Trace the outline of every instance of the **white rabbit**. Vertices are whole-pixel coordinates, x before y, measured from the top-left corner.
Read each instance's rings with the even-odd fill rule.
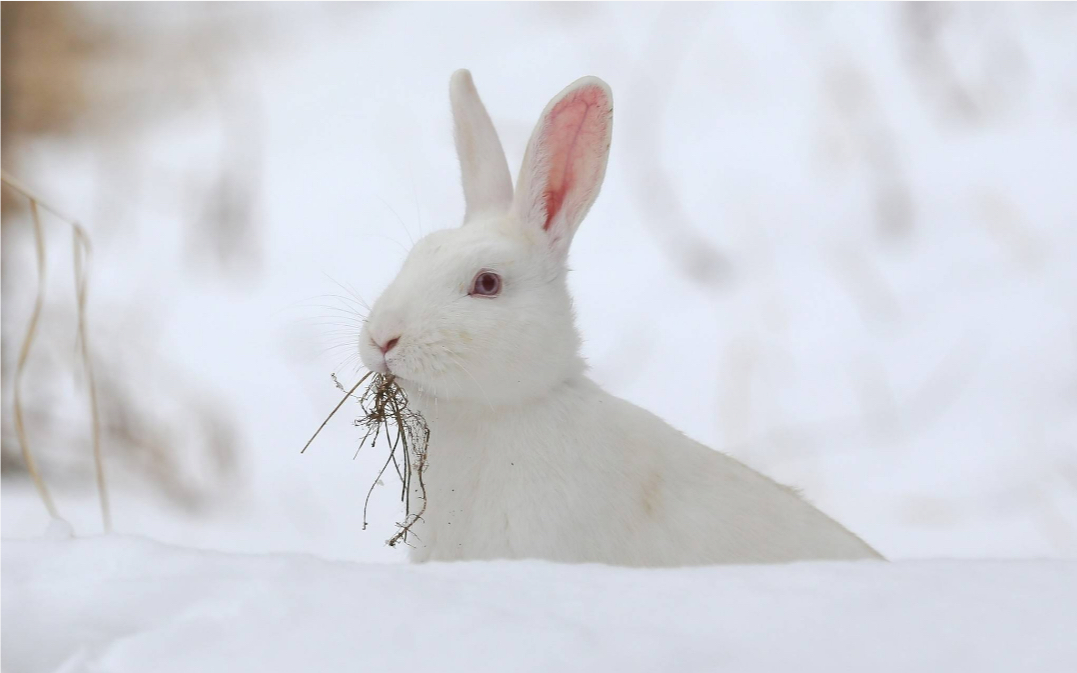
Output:
[[[451,77],[451,99],[466,205],[463,227],[429,233],[414,246],[397,277],[374,304],[360,335],[361,357],[370,370],[393,374],[430,425],[425,512],[413,529],[413,561],[510,558],[652,566],[882,558],[859,538],[788,489],[731,458],[690,439],[654,415],[606,392],[587,377],[566,280],[566,259],[572,238],[599,192],[605,172],[612,134],[612,99],[609,87],[595,76],[578,79],[547,105],[529,142],[515,191],[498,136],[467,71],[460,69]]]

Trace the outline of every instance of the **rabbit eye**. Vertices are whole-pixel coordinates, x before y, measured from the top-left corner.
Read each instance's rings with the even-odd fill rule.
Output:
[[[469,295],[476,296],[495,297],[500,293],[502,284],[501,277],[496,273],[489,271],[481,271],[474,279]]]

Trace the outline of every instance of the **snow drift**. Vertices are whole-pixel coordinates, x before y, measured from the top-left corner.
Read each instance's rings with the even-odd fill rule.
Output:
[[[735,566],[648,570],[538,562],[500,562],[409,565],[333,562],[306,555],[236,555],[172,547],[138,537],[111,536],[77,539],[4,540],[2,564],[3,670],[9,673],[52,671],[165,672],[172,671],[715,671],[1077,671],[1077,561],[952,561],[804,563],[781,566]]]

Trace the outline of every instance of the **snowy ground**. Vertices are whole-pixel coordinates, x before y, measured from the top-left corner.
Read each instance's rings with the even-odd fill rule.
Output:
[[[1077,561],[913,561],[897,563],[807,563],[784,566],[741,566],[664,570],[640,570],[534,562],[407,565],[334,562],[304,555],[234,555],[186,550],[135,537],[97,537],[77,540],[6,541],[3,546],[3,668],[10,673],[94,671],[100,673],[359,671],[797,671],[950,672],[954,671],[1063,673],[1077,668]]]

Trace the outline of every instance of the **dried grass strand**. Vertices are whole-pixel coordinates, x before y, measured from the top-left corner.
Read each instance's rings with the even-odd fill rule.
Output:
[[[27,437],[24,421],[22,399],[22,380],[26,364],[34,342],[40,317],[44,304],[46,280],[45,243],[36,199],[29,197],[33,226],[37,267],[38,285],[34,305],[17,361],[13,390],[13,413],[16,432],[24,462],[34,484],[50,516],[54,519],[62,519],[34,459],[32,450]]]
[[[351,389],[346,392],[344,396],[325,419],[304,446],[300,453],[304,453],[314,440],[320,433],[329,421],[352,395],[359,386],[371,376],[373,372],[369,372],[361,378]],[[340,386],[339,381],[336,385]],[[335,374],[334,381],[336,382]]]
[[[79,227],[73,227],[73,256],[77,313],[78,342],[87,383],[91,412],[92,434],[92,448],[94,459],[95,473],[104,532],[112,532],[112,521],[109,495],[107,485],[103,455],[101,450],[99,408],[94,375],[89,350],[85,318],[88,286],[88,267],[91,260],[91,247],[84,231]]]
[[[72,228],[73,242],[73,259],[77,320],[77,340],[83,368],[86,376],[92,423],[92,450],[104,532],[112,531],[111,511],[100,438],[100,414],[86,328],[86,310],[89,272],[92,250],[88,234],[78,222],[50,204],[6,172],[0,171],[0,181],[29,200],[34,229],[39,273],[39,287],[34,309],[17,365],[14,393],[15,422],[25,464],[52,518],[61,518],[36,465],[26,435],[22,412],[20,385],[22,372],[34,338],[45,296],[45,253],[44,234],[38,207],[44,208]]]
[[[20,181],[5,171],[0,170],[0,181],[29,200],[35,202],[42,208],[50,212],[59,219],[75,229],[83,230],[77,219],[69,216],[61,211],[27,187]]]
[[[409,536],[414,534],[411,529],[421,518],[426,509],[426,490],[422,475],[426,465],[426,449],[430,434],[429,428],[421,414],[409,409],[407,394],[395,381],[395,376],[370,373],[366,375],[348,391],[308,442],[305,450],[329,420],[350,397],[355,397],[363,414],[354,420],[354,425],[365,428],[365,432],[359,443],[355,456],[368,444],[374,446],[383,433],[389,444],[389,453],[368,490],[363,503],[363,530],[367,529],[369,504],[376,486],[380,484],[391,463],[394,467],[401,482],[400,496],[405,508],[405,519],[397,524],[398,530],[387,542],[391,547],[403,541],[407,545]],[[411,510],[412,481],[417,473],[419,488],[418,495],[422,502],[420,510],[413,514]],[[364,391],[357,396],[353,393],[373,374],[372,378]],[[331,377],[339,390],[344,390],[335,374]],[[401,461],[397,459],[397,450],[401,451]]]
[[[413,446],[418,459],[417,473],[422,504],[420,510],[414,514],[410,514],[410,498],[411,478],[412,462],[407,459],[407,478],[404,485],[405,491],[405,520],[403,524],[398,524],[400,530],[386,542],[391,547],[403,540],[406,544],[408,535],[414,535],[412,528],[416,522],[421,520],[427,506],[427,495],[423,475],[426,465],[426,450],[429,437],[429,428],[418,413],[410,412],[419,423],[410,425],[405,422],[404,415],[396,399],[392,399],[393,412],[395,416],[398,428],[411,428],[418,427],[422,429],[421,446]],[[407,454],[407,434],[406,430],[401,430],[400,437],[404,445],[405,457]]]
[[[368,519],[367,515],[370,499],[375,487],[380,483],[385,472],[391,461],[394,461],[395,456],[396,444],[391,447],[389,455],[369,488],[364,501],[362,521],[362,530],[366,530],[368,525]]]

